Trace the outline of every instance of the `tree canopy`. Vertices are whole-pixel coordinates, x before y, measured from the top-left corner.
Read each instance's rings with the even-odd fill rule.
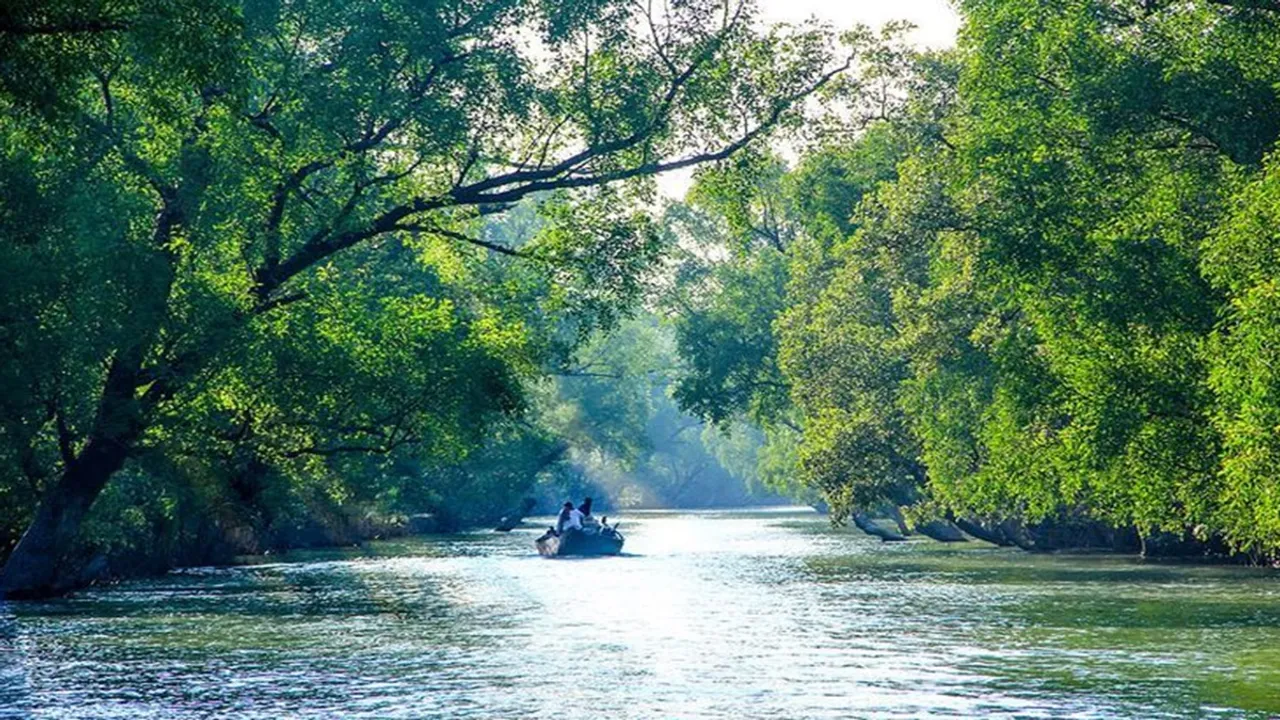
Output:
[[[1268,357],[1272,279],[1274,147],[1277,138],[1280,7],[1254,2],[960,2],[964,24],[956,51],[917,54],[895,79],[899,103],[852,139],[809,151],[781,182],[785,185],[819,168],[819,189],[800,196],[821,201],[839,197],[838,213],[792,203],[787,222],[799,230],[786,263],[786,285],[769,341],[801,435],[793,467],[804,482],[822,490],[839,516],[885,503],[909,507],[919,518],[942,517],[996,525],[1008,520],[1035,533],[1074,522],[1133,529],[1144,539],[1172,536],[1265,558],[1279,551],[1272,456],[1276,432]],[[716,382],[696,346],[689,347],[693,387]],[[752,404],[730,396],[705,415],[739,412]],[[757,260],[738,264],[760,284],[774,272],[749,269]],[[769,179],[752,192],[765,193],[778,181]],[[735,305],[732,289],[715,296]],[[741,215],[721,210],[725,224]]]
[[[721,159],[801,120],[806,98],[852,66],[867,38],[849,34],[844,45],[825,27],[763,28],[749,2],[706,0],[654,6],[621,1],[466,0],[354,3],[237,0],[211,3],[16,3],[0,13],[0,129],[6,283],[2,293],[5,494],[10,537],[31,518],[0,582],[14,592],[45,590],[89,509],[115,472],[147,457],[191,473],[242,455],[286,474],[334,478],[345,457],[414,447],[423,457],[460,458],[480,443],[490,423],[526,407],[526,384],[633,307],[663,243],[650,215],[653,174]],[[486,230],[484,220],[524,203],[535,205],[539,229],[517,246]]]
[[[195,548],[301,542],[319,526],[376,525],[382,516],[432,513],[454,525],[494,517],[525,495],[606,487],[631,502],[743,501],[739,480],[829,504],[836,520],[879,509],[908,526],[949,521],[996,541],[1048,547],[1070,541],[1180,543],[1266,560],[1280,553],[1276,339],[1280,6],[1258,0],[962,0],[959,45],[943,52],[911,49],[904,24],[838,33],[820,24],[765,26],[749,0],[424,0],[351,3],[251,0],[86,3],[16,1],[0,9],[0,495],[0,589],[19,595],[57,590],[65,569],[139,537],[168,538],[167,563]],[[692,192],[680,203],[663,203],[652,176],[697,167]]]

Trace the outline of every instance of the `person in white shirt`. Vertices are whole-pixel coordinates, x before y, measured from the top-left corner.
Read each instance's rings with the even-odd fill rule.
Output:
[[[557,521],[556,530],[557,534],[562,534],[571,528],[581,530],[583,514],[575,508],[571,502],[566,502],[563,507],[558,517]]]

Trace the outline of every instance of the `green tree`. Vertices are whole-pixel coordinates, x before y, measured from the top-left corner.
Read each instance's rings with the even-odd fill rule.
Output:
[[[1214,322],[1217,299],[1198,272],[1199,246],[1221,209],[1224,165],[1257,158],[1258,148],[1214,144],[1226,117],[1214,109],[1226,94],[1241,93],[1244,112],[1260,112],[1268,101],[1254,81],[1210,57],[1232,35],[1261,19],[1207,4],[1186,13],[1167,7],[1082,2],[1063,5],[966,3],[967,31],[960,89],[963,108],[950,141],[957,149],[950,187],[974,236],[954,247],[968,246],[976,300],[986,305],[969,336],[985,359],[955,364],[986,375],[979,383],[922,378],[921,383],[960,394],[938,400],[953,408],[975,401],[981,409],[969,470],[935,478],[940,497],[965,498],[961,504],[1035,522],[1066,512],[1150,533],[1160,529],[1180,531],[1209,519],[1216,494],[1217,439],[1206,421],[1211,402],[1201,348]],[[917,406],[923,422],[946,415],[927,403]],[[1194,34],[1218,26],[1213,41]]]
[[[1043,527],[1080,520],[1136,530],[1146,539],[1168,532],[1256,552],[1275,552],[1267,470],[1265,320],[1267,153],[1280,133],[1275,123],[1276,8],[1257,3],[997,2],[962,2],[965,19],[953,92],[930,82],[928,69],[908,85],[921,108],[906,107],[916,135],[894,181],[863,204],[863,223],[828,265],[816,261],[809,301],[788,306],[799,321],[795,355],[784,354],[783,368],[800,403],[809,403],[800,464],[819,471],[810,481],[864,504],[883,491],[874,479],[912,474],[928,511],[1009,521]]]
[[[243,355],[280,341],[279,359],[293,368],[318,363],[359,376],[332,391],[347,397],[280,417],[385,422],[354,433],[381,448],[424,432],[453,443],[447,427],[462,424],[471,390],[442,386],[450,371],[488,354],[501,366],[520,335],[476,307],[463,307],[426,288],[412,295],[382,295],[381,255],[423,240],[441,257],[440,240],[589,273],[616,269],[647,231],[633,208],[647,196],[643,188],[604,192],[603,186],[723,158],[801,115],[803,100],[848,66],[819,29],[757,33],[750,3],[699,1],[647,15],[628,2],[428,1],[357,4],[245,2],[117,6],[111,18],[77,15],[78,5],[22,3],[5,12],[0,33],[7,57],[0,80],[6,195],[6,275],[24,278],[4,290],[6,414],[6,458],[41,499],[29,527],[7,560],[0,585],[12,594],[46,590],[90,506],[112,477],[141,447],[162,445],[166,426],[180,424],[196,400],[226,413],[222,383],[245,374]],[[537,193],[555,193],[546,232],[522,249],[491,244],[477,234],[476,221]],[[372,406],[350,413],[341,406],[425,357],[441,366],[409,377],[434,389],[440,404],[405,408],[424,392],[369,397]],[[331,427],[316,437],[282,436],[282,453],[329,448],[353,438]],[[376,295],[361,305],[372,317],[345,307],[361,289]],[[510,408],[500,388],[487,406]],[[608,289],[580,298],[607,302]]]

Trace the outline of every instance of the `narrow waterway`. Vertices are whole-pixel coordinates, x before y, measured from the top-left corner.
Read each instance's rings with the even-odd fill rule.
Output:
[[[1035,556],[977,545],[943,546],[928,541],[888,546],[855,532],[832,530],[814,513],[785,511],[636,514],[622,518],[628,556],[585,560],[546,560],[533,553],[535,530],[377,543],[363,549],[300,554],[235,568],[196,569],[49,602],[0,606],[0,718],[486,718],[971,718],[1264,718],[1280,715],[1280,572],[1227,567],[1154,565],[1111,556]]]

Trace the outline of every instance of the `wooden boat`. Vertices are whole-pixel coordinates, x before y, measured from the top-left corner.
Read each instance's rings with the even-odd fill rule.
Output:
[[[604,527],[598,532],[586,532],[572,528],[557,536],[551,528],[536,540],[536,546],[540,555],[547,557],[574,556],[599,556],[620,554],[625,538],[612,527]]]

